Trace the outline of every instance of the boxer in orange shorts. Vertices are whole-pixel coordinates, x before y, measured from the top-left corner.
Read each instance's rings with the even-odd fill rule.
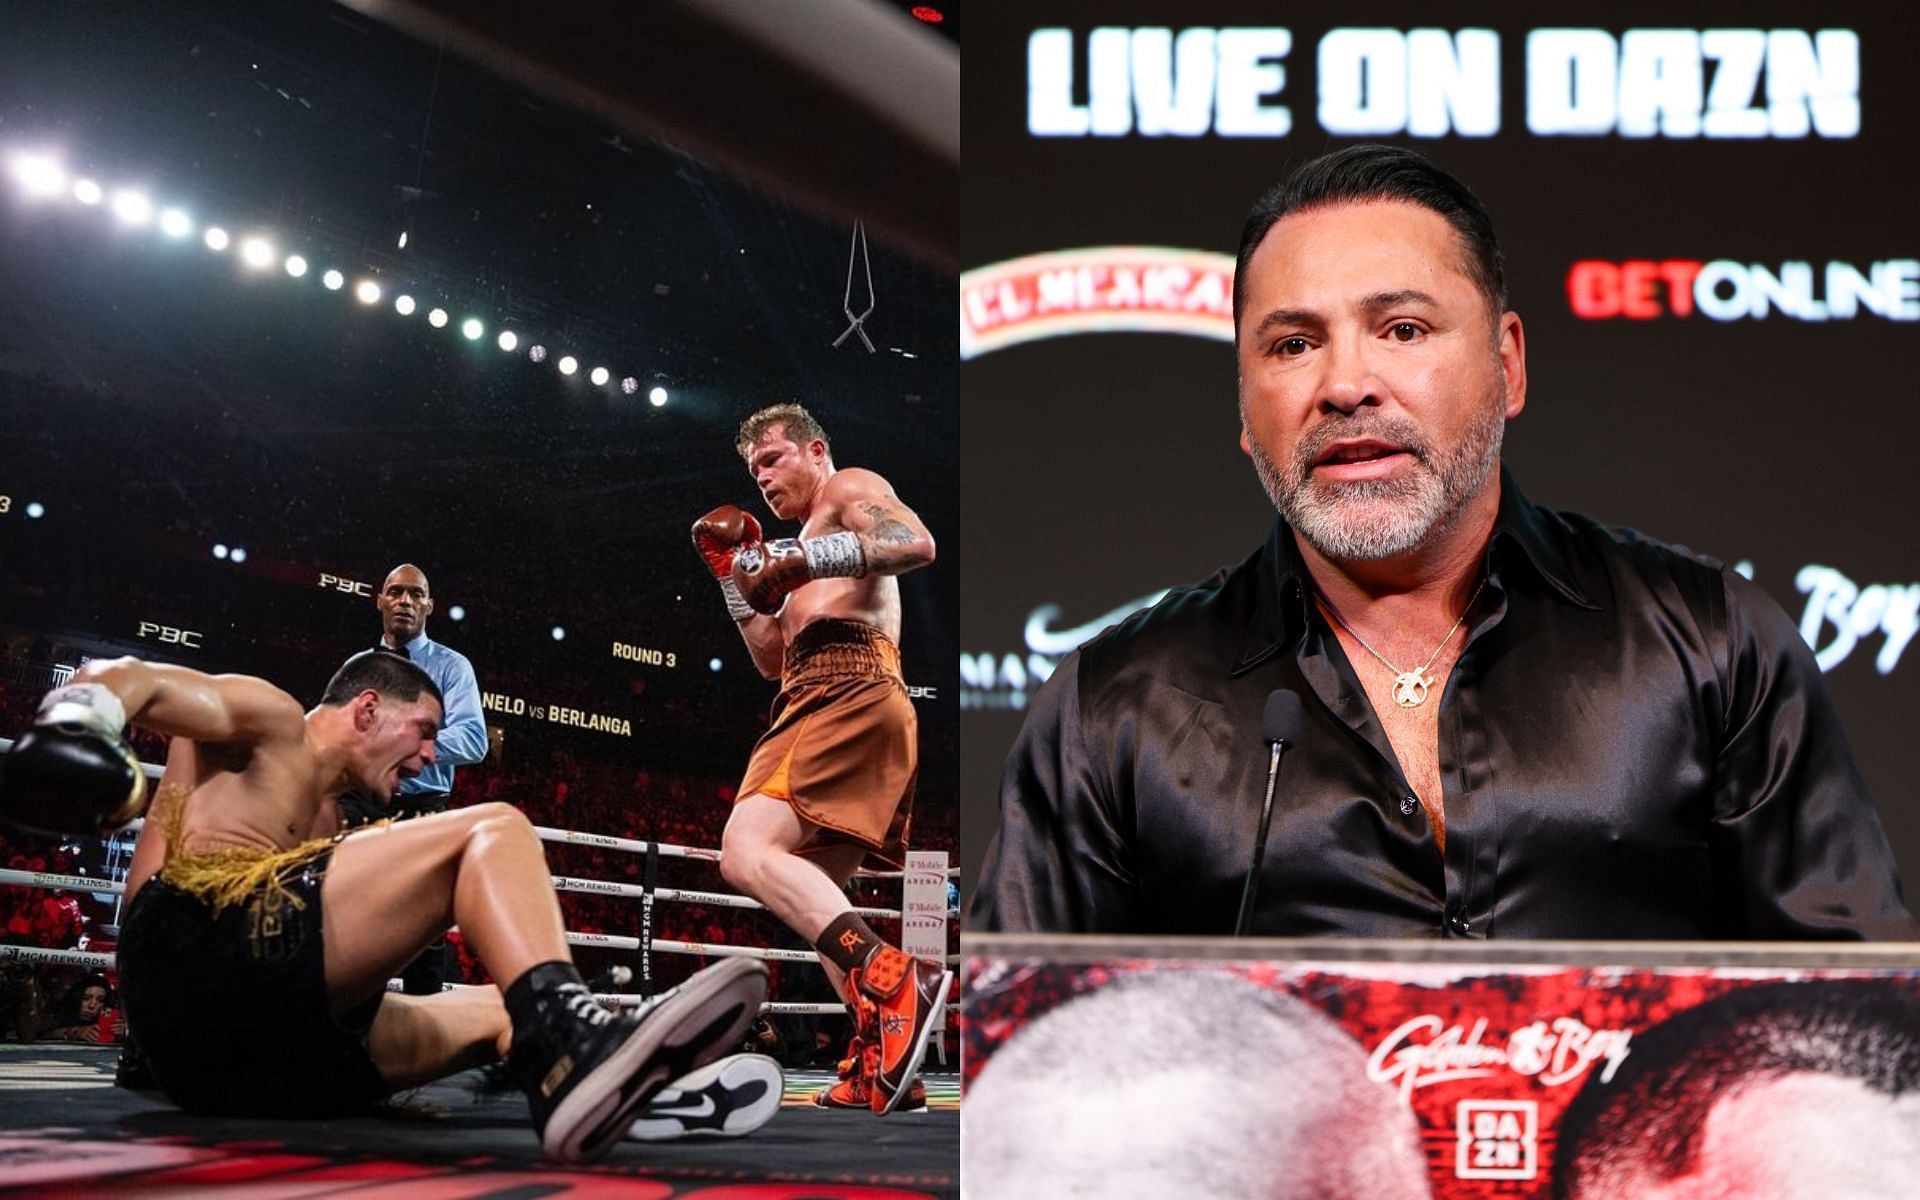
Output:
[[[837,1086],[822,1094],[829,1107],[865,1104],[880,1114],[925,1103],[916,1076],[953,974],[886,944],[852,909],[843,887],[868,853],[900,865],[910,818],[917,757],[916,718],[899,667],[900,595],[896,576],[933,562],[935,546],[924,524],[872,470],[835,467],[826,434],[804,407],[785,403],[756,412],[741,425],[736,446],[775,517],[802,522],[800,537],[766,540],[755,517],[732,505],[713,510],[693,525],[693,541],[721,588],[757,669],[782,683],[771,727],[756,746],[722,839],[722,874],[731,885],[760,901],[818,950],[830,977],[856,1016],[856,1044]]]

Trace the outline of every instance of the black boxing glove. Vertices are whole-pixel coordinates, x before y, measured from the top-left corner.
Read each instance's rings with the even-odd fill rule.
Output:
[[[123,703],[105,685],[86,683],[56,689],[43,700],[34,726],[17,741],[0,766],[0,819],[31,832],[60,836],[98,836],[123,826],[145,811],[148,785],[137,757],[121,736],[126,721]]]
[[[779,612],[789,594],[815,579],[834,577],[861,577],[866,569],[864,554],[856,534],[846,531],[809,539],[779,539],[764,543],[750,543],[739,548],[733,560],[732,578],[750,608],[769,615]]]

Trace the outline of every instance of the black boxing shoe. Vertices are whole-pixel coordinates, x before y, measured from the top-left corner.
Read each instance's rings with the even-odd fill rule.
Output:
[[[737,1138],[763,1127],[780,1109],[784,1093],[784,1071],[776,1060],[761,1054],[741,1053],[720,1058],[700,1070],[677,1079],[638,1109],[626,1137],[641,1141],[662,1141],[697,1138]]]
[[[150,1063],[130,1031],[121,1043],[120,1052],[116,1063],[115,1086],[138,1092],[158,1091],[159,1085]]]
[[[767,969],[759,961],[730,957],[692,977],[667,999],[638,1015],[610,1013],[595,1001],[569,963],[546,963],[532,969],[509,989],[508,1006],[514,1020],[514,1041],[507,1063],[529,1099],[530,1113],[545,1154],[565,1162],[587,1162],[601,1157],[626,1133],[633,1111],[667,1085],[727,1052],[742,1038],[767,992]]]

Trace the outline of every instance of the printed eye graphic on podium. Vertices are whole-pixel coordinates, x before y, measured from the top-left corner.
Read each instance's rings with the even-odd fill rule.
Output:
[[[1544,962],[1508,967],[1410,944],[1326,962],[1279,943],[1280,960],[1230,957],[1227,943],[1135,938],[1124,951],[1084,951],[1064,940],[987,938],[970,950],[965,1022],[962,1178],[980,1194],[1177,1195],[1202,1180],[1201,1195],[1255,1194],[1237,1185],[1260,1179],[1260,1194],[1411,1200],[1830,1195],[1833,1155],[1850,1163],[1846,1196],[1876,1199],[1907,1195],[1920,1129],[1898,1116],[1920,1009],[1920,984],[1911,968],[1872,971],[1870,950],[1844,965],[1810,969],[1754,949],[1717,948],[1664,943],[1662,967],[1593,962],[1588,948],[1534,943]],[[1125,1106],[1133,1137],[1112,1136],[1115,1106]],[[1208,1021],[1230,1013],[1232,1037]]]

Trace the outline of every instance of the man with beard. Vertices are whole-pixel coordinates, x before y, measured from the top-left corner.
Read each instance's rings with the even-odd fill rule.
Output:
[[[1281,517],[1265,545],[1244,563],[1126,620],[1069,656],[1037,695],[1003,778],[1003,822],[971,914],[976,930],[1220,933],[1402,937],[1797,938],[1920,937],[1903,902],[1890,850],[1811,655],[1787,616],[1753,584],[1714,562],[1634,533],[1532,505],[1499,465],[1503,427],[1527,402],[1522,319],[1507,308],[1502,257],[1486,210],[1463,184],[1409,150],[1359,145],[1311,161],[1255,205],[1243,232],[1234,289],[1242,444]],[[1262,713],[1272,693],[1293,692],[1301,704],[1266,831]]]

